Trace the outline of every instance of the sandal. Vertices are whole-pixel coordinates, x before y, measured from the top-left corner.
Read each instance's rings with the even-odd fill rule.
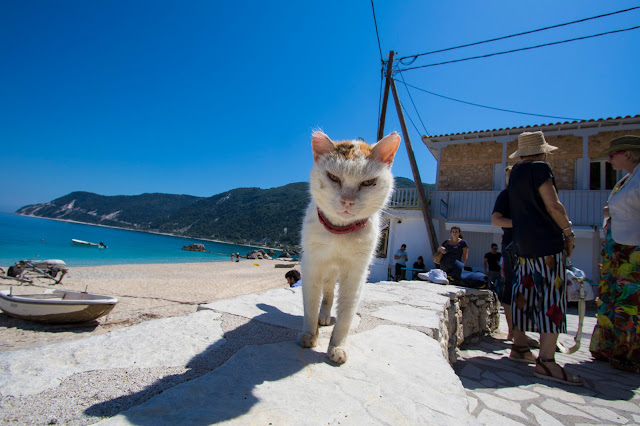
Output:
[[[549,359],[545,359],[538,357],[536,360],[536,366],[541,366],[545,373],[539,373],[534,371],[534,376],[541,379],[555,382],[560,383],[567,385],[574,386],[584,386],[584,380],[579,376],[572,375],[568,375],[566,371],[563,367],[558,366],[561,370],[563,378],[553,376],[550,369],[543,363],[547,362],[551,362],[555,363],[554,358]]]
[[[517,345],[513,344],[511,348],[511,353],[509,357],[510,360],[522,363],[531,364],[535,362],[535,360],[531,358],[526,358],[527,353],[531,354],[530,348],[526,345]],[[514,352],[519,355],[514,357]]]

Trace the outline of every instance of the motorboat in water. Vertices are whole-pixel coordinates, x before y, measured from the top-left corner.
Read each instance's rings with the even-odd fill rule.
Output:
[[[84,246],[88,246],[100,248],[107,248],[107,247],[103,242],[97,243],[89,242],[81,240],[76,239],[72,239],[72,244]]]
[[[13,287],[9,290],[0,290],[0,309],[8,315],[20,319],[44,323],[77,323],[91,321],[106,315],[113,309],[118,302],[116,297],[77,291],[67,290],[47,289],[43,293],[19,294],[13,294]]]

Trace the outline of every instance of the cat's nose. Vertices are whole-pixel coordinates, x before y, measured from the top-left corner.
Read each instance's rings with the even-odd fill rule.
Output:
[[[347,208],[353,206],[355,203],[355,199],[348,198],[342,197],[341,200],[343,206]]]

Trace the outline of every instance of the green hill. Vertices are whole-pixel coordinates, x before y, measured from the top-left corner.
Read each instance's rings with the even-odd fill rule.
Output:
[[[18,214],[68,220],[155,232],[240,243],[258,243],[273,246],[294,246],[299,244],[301,227],[305,209],[309,202],[308,183],[300,182],[270,189],[250,188],[239,188],[209,197],[155,193],[149,193],[133,196],[107,196],[86,192],[74,192],[47,203],[25,206],[18,210]],[[415,188],[413,181],[405,178],[396,178],[396,188]],[[422,184],[429,187],[434,185]]]

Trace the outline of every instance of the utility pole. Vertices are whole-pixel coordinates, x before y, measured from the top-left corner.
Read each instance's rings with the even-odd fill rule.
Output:
[[[388,99],[388,88],[390,87],[392,92],[397,112],[404,138],[405,145],[412,170],[414,180],[419,199],[424,221],[426,226],[430,241],[433,256],[437,251],[438,245],[437,238],[430,211],[430,208],[426,197],[417,165],[415,159],[401,104],[398,95],[394,79],[392,77],[392,64],[394,53],[392,50],[389,55],[389,60],[386,77],[384,98],[382,108],[383,112],[380,119],[380,125],[378,131],[378,140],[382,139],[382,135],[384,131],[385,116]]]
[[[392,74],[393,60],[395,52],[390,50],[387,66],[385,78],[385,84],[381,112],[380,121],[378,130],[377,141],[381,140],[384,136],[384,131],[388,99],[390,84]]]

